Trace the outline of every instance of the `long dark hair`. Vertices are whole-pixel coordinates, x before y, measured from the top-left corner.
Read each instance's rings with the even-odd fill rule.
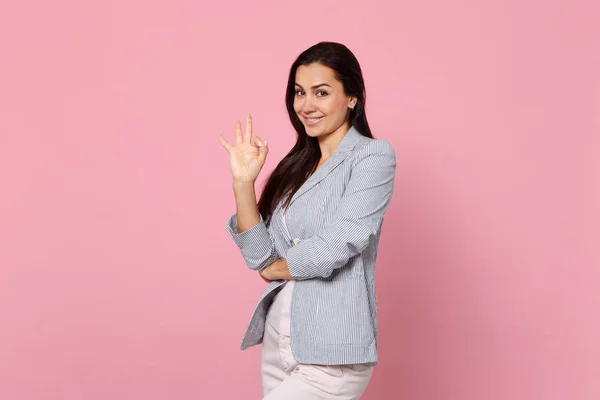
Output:
[[[317,138],[308,136],[303,125],[294,109],[295,87],[296,72],[299,66],[319,63],[332,69],[336,77],[342,84],[346,95],[356,97],[358,101],[355,106],[350,112],[350,123],[362,136],[373,137],[367,121],[365,110],[366,93],[361,69],[358,61],[352,52],[343,44],[332,42],[320,42],[301,53],[291,67],[289,75],[285,97],[286,105],[290,120],[297,133],[297,142],[290,151],[279,163],[267,180],[258,203],[258,209],[267,225],[269,224],[274,210],[280,201],[286,196],[286,207],[295,193],[315,170],[321,157],[321,153]]]

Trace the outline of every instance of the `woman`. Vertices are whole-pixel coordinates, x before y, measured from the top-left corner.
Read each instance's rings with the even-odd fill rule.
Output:
[[[262,379],[264,399],[359,399],[366,388],[377,360],[377,319],[374,266],[383,219],[393,191],[396,162],[394,150],[387,141],[373,139],[365,113],[365,90],[361,69],[355,56],[341,43],[321,42],[304,51],[292,65],[286,92],[286,104],[291,122],[298,135],[296,144],[268,178],[257,205],[254,184],[268,154],[268,142],[253,134],[251,119],[248,115],[244,134],[239,121],[236,126],[236,145],[229,144],[220,134],[219,139],[229,154],[237,212],[230,218],[226,229],[240,249],[248,267],[257,271],[269,283],[253,314],[242,342],[242,349],[262,343]]]

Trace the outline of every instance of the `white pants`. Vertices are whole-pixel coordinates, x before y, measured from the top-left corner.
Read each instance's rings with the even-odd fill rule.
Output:
[[[262,348],[262,372],[263,400],[307,400],[318,399],[322,400],[333,399],[355,400],[360,398],[367,386],[372,374],[373,367],[358,364],[354,365],[333,366],[300,364],[294,359],[290,346],[290,313],[291,297],[294,281],[288,281],[283,288],[276,296],[267,316]]]

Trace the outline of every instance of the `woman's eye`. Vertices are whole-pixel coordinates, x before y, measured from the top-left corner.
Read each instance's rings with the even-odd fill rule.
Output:
[[[318,97],[323,97],[327,95],[327,92],[323,91],[318,91],[317,94]]]
[[[302,90],[296,90],[296,96],[302,96],[304,93]]]

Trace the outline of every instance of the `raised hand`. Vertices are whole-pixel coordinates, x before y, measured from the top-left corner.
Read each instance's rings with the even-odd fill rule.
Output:
[[[226,141],[222,134],[218,135],[220,141],[224,148],[228,151],[230,160],[230,166],[233,180],[241,182],[253,182],[255,181],[265,162],[268,152],[267,141],[263,141],[260,137],[252,135],[252,120],[250,115],[247,115],[245,132],[242,135],[241,124],[238,120],[236,126],[236,143],[234,147]]]

